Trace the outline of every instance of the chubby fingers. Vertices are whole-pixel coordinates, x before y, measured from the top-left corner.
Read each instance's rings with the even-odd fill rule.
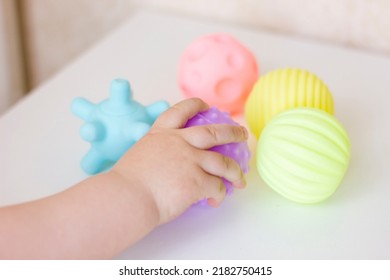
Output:
[[[202,183],[203,189],[203,194],[202,198],[207,198],[208,204],[214,207],[218,207],[224,199],[226,194],[226,188],[222,179],[224,178],[232,183],[234,187],[241,188],[245,188],[246,182],[243,173],[239,165],[232,159],[228,157],[222,155],[216,152],[206,151],[202,151],[200,155],[200,167],[204,172],[205,178]]]
[[[198,113],[206,110],[210,107],[205,102],[198,98],[191,98],[182,101],[176,104],[163,113],[156,121],[154,125],[155,127],[172,128],[182,128],[187,122],[187,121]]]
[[[215,146],[229,143],[246,141],[248,138],[248,133],[246,128],[242,126],[231,125],[227,124],[211,124],[213,125],[198,126],[186,128],[181,130],[181,133],[185,140],[193,146],[200,149],[208,149]]]

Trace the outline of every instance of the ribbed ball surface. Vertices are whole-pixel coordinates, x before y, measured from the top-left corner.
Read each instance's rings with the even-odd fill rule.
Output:
[[[266,124],[277,114],[287,109],[302,107],[308,107],[321,109],[333,115],[334,107],[332,95],[325,83],[312,73],[304,70],[296,69],[280,69],[270,72],[263,76],[257,81],[250,94],[246,102],[245,109],[246,120],[253,134],[258,138]]]
[[[348,136],[342,125],[331,115],[321,110],[306,108],[299,108],[286,111],[276,116],[265,128],[259,140],[257,151],[257,168],[261,176],[268,186],[286,198],[301,203],[316,203],[324,200],[333,194],[341,182],[348,167],[350,155],[350,144]]]

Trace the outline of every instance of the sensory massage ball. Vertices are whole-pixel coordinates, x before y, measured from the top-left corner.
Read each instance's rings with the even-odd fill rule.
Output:
[[[285,111],[274,117],[272,121],[267,124],[259,140],[256,153],[256,160],[258,172],[268,186],[286,198],[296,202],[309,204],[323,201],[334,193],[343,179],[349,163],[350,153],[350,144],[348,136],[342,125],[330,114],[322,110],[310,108],[299,108]]]
[[[80,129],[80,137],[91,143],[91,147],[89,151],[82,160],[81,165],[84,171],[89,174],[96,174],[111,166],[137,141],[147,133],[157,117],[169,107],[168,103],[164,101],[158,101],[148,106],[144,106],[134,100],[132,96],[132,92],[129,82],[123,79],[116,79],[111,82],[110,91],[110,97],[98,104],[94,104],[83,98],[76,98],[72,103],[71,108],[74,114],[86,122]]]
[[[246,102],[245,109],[245,114],[248,125],[253,134],[258,138],[266,124],[277,114],[287,109],[302,107],[308,107],[321,109],[331,114],[334,112],[334,107],[332,95],[325,83],[312,73],[304,70],[296,69],[280,69],[268,73],[260,78],[254,86]]]
[[[210,150],[220,153],[235,160],[239,165],[244,173],[247,173],[249,170],[249,162],[251,154],[248,146],[246,142],[241,142],[237,143],[231,143],[212,147]],[[201,112],[196,115],[189,120],[184,127],[189,127],[205,125],[214,124],[223,124],[240,125],[231,119],[228,113],[219,111],[215,106],[206,111]],[[223,179],[226,189],[227,194],[231,194],[233,191],[233,187],[231,183],[227,180]]]
[[[259,72],[256,60],[253,54],[243,45],[231,36],[224,34],[214,34],[207,36],[201,37],[189,45],[180,58],[178,72],[178,82],[183,94],[187,97],[199,97],[208,103],[232,114],[241,113],[243,110],[245,101],[258,77]]]

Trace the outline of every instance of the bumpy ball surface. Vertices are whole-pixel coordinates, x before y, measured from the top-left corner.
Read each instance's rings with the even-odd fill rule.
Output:
[[[211,150],[222,154],[231,158],[237,162],[245,174],[249,171],[250,150],[246,142],[240,142],[238,143],[232,143],[216,146],[210,149]],[[186,127],[198,126],[212,124],[223,124],[240,125],[231,119],[228,113],[223,113],[214,107],[204,112],[199,113],[189,120],[185,126]],[[226,188],[227,194],[231,194],[233,191],[233,186],[229,181],[225,180],[224,181]]]
[[[332,95],[325,83],[319,79],[316,75],[307,71],[298,69],[280,69],[271,72],[263,76],[257,81],[250,94],[246,102],[245,109],[246,120],[253,134],[258,138],[266,124],[277,114],[287,109],[302,107],[307,107],[321,109],[333,115],[334,105]]]
[[[223,34],[215,34],[200,38],[192,43],[184,52],[180,59],[178,73],[178,82],[183,94],[187,97],[200,97],[208,103],[233,114],[242,112],[244,107],[245,101],[258,77],[259,73],[257,64],[254,55],[245,47],[233,37]]]
[[[74,114],[86,122],[80,129],[80,136],[86,141],[91,142],[91,148],[81,161],[81,166],[86,173],[91,174],[96,174],[110,167],[133,145],[142,137],[146,134],[158,116],[169,107],[168,103],[164,101],[159,101],[147,106],[142,105],[133,99],[132,92],[129,82],[123,79],[116,79],[111,82],[110,89],[110,96],[98,104],[94,104],[83,98],[77,98],[73,100],[71,109]]]
[[[350,144],[348,136],[342,125],[331,115],[321,110],[305,108],[289,110],[279,114],[267,125],[262,134],[257,147],[257,168],[261,176],[268,186],[283,196],[293,201],[304,203],[315,203],[323,201],[334,193],[342,180],[348,167],[350,155]]]

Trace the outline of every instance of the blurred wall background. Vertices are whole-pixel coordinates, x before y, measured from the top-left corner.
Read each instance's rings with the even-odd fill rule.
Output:
[[[365,49],[390,55],[390,0],[384,0],[98,0],[71,0],[67,1],[49,0],[1,0],[17,2],[18,21],[21,25],[20,37],[23,44],[23,64],[26,75],[19,80],[30,90],[44,81],[118,25],[135,11],[144,8],[151,10],[166,11],[212,21],[220,21],[248,26],[253,28],[264,29],[313,39],[326,41],[351,47]]]
[[[15,1],[11,0],[0,0],[0,114],[19,99],[25,93],[27,88],[26,85],[24,62],[20,32],[20,26],[18,18],[18,8]]]

